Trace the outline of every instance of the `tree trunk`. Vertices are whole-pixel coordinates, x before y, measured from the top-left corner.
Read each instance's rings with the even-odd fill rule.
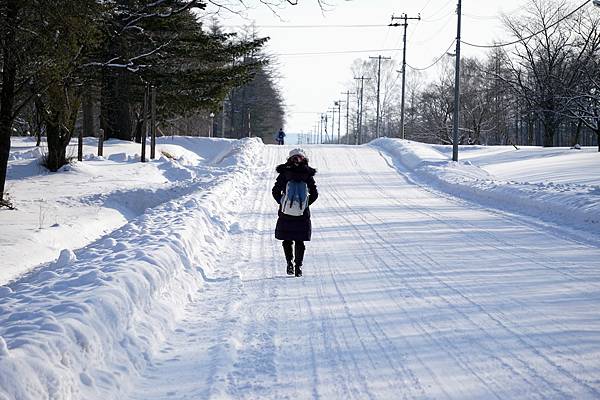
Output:
[[[543,147],[553,147],[554,145],[554,138],[556,131],[555,127],[556,128],[553,124],[546,121],[543,121],[542,125],[543,127]]]
[[[583,125],[583,121],[579,120],[577,124],[575,135],[572,141],[571,146],[575,146],[576,144],[580,144],[580,138],[581,130]]]
[[[106,139],[114,138],[128,141],[131,140],[131,126],[129,96],[129,86],[127,72],[114,68],[103,68],[101,104],[101,116],[102,126],[104,133]]]
[[[142,131],[143,119],[141,113],[140,114],[136,113],[135,115],[134,128],[134,139],[136,143],[141,143],[142,137]]]
[[[13,121],[13,110],[15,98],[16,64],[17,61],[15,52],[16,38],[16,28],[14,24],[17,19],[19,0],[9,0],[5,2],[6,12],[6,20],[2,21],[5,26],[3,30],[4,37],[2,41],[2,55],[3,61],[1,89],[0,94],[0,204],[4,203],[4,194],[6,178],[11,142],[11,132]]]
[[[36,143],[36,147],[39,147],[41,144],[41,140],[42,134],[41,127],[38,127],[37,131],[36,132],[36,139],[37,137]]]
[[[83,136],[88,137],[94,137],[96,134],[96,130],[94,124],[94,104],[90,86],[86,85],[85,89],[84,87],[85,92],[83,96],[83,105],[82,109],[83,113]]]
[[[4,200],[4,192],[5,186],[9,155],[11,143],[10,136],[10,132],[12,124],[11,120],[2,115],[0,118],[0,205]]]
[[[529,115],[527,118],[527,145],[530,146],[534,144],[535,130],[535,123],[532,117]]]
[[[81,105],[81,94],[71,92],[63,86],[59,84],[48,88],[48,102],[47,107],[39,97],[36,101],[42,111],[44,110],[46,132],[48,151],[46,158],[46,167],[51,171],[55,172],[64,165],[69,163],[66,154],[68,146],[72,137],[78,112]],[[70,92],[66,96],[65,92]]]
[[[52,113],[46,120],[46,127],[48,151],[46,159],[46,166],[50,171],[55,172],[62,166],[67,164],[69,162],[66,158],[66,146],[62,145],[61,137],[63,133],[61,131],[60,124],[55,113]]]

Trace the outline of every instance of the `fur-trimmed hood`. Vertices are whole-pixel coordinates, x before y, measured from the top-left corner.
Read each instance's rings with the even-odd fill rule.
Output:
[[[292,163],[284,163],[286,164],[281,164],[276,167],[276,171],[281,174],[285,174],[286,178],[289,180],[305,180],[315,175],[317,171],[313,168],[304,163],[299,165],[295,165]]]

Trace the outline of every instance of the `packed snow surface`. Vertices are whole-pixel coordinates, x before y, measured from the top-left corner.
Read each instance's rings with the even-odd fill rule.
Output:
[[[313,241],[308,243],[303,278],[287,278],[281,245],[273,237],[277,206],[269,193],[276,176],[275,166],[284,160],[290,146],[264,146],[257,138],[240,141],[177,138],[163,141],[164,157],[146,164],[138,163],[130,143],[114,143],[115,151],[100,159],[92,156],[54,175],[35,167],[36,149],[25,141],[11,152],[10,170],[12,194],[19,211],[0,210],[2,258],[18,261],[0,291],[0,400],[9,399],[370,399],[594,399],[600,397],[600,241],[595,216],[600,197],[597,155],[586,150],[571,156],[568,150],[527,149],[532,155],[511,156],[508,149],[474,149],[464,163],[448,162],[448,149],[386,138],[367,146],[306,146],[321,195],[313,207]],[[61,204],[55,212],[59,227],[26,220],[42,193],[49,205]],[[568,203],[560,212],[551,205],[576,195],[573,188],[580,190],[581,203]],[[28,229],[46,231],[45,239],[33,243]],[[569,163],[553,162],[552,157],[568,157]],[[47,255],[35,260],[38,245]],[[564,166],[585,171],[578,174],[564,170]],[[48,237],[60,244],[49,250]],[[568,185],[561,198],[557,185]]]

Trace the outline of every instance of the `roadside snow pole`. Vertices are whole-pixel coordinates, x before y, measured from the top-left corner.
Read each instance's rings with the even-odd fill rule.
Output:
[[[101,157],[103,156],[103,149],[104,135],[104,131],[101,127],[99,130],[98,139],[98,156]]]
[[[210,119],[209,132],[209,137],[213,137],[214,122],[214,118],[215,116],[214,112],[211,112],[209,115]]]
[[[148,119],[149,93],[149,84],[146,84],[144,93],[143,112],[142,118],[143,118],[141,137],[141,162],[146,162],[146,144]]]
[[[153,84],[151,87],[151,123],[150,127],[151,141],[150,158],[155,160],[156,136],[156,88]]]
[[[226,116],[225,111],[226,111],[225,107],[226,105],[225,104],[226,98],[224,98],[223,101],[221,115],[221,138],[224,138],[225,136],[225,126]]]
[[[251,113],[249,109],[248,112],[248,137],[252,137],[252,133],[251,118]]]
[[[80,129],[78,137],[78,156],[77,158],[79,162],[83,161],[83,129]]]

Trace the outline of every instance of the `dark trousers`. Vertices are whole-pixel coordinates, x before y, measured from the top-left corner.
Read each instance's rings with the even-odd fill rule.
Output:
[[[305,251],[305,246],[303,241],[298,241],[284,240],[282,243],[286,259],[289,262],[294,261],[297,266],[301,266],[303,264],[303,260]],[[295,247],[293,245],[295,241]],[[295,252],[295,258],[293,257]]]

